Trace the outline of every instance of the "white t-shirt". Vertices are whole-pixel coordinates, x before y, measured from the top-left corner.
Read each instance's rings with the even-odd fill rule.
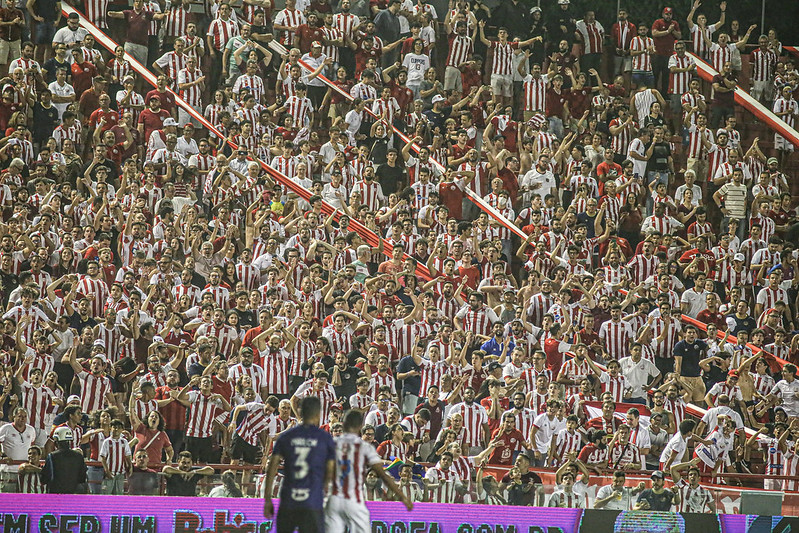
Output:
[[[36,435],[36,431],[31,425],[27,424],[22,432],[19,432],[13,424],[6,424],[0,428],[0,444],[5,455],[10,459],[14,461],[26,461],[28,456],[28,451],[35,441]],[[5,465],[7,471],[14,472],[18,469],[17,465]]]
[[[54,96],[61,96],[66,97],[71,96],[75,96],[75,90],[70,84],[65,82],[63,86],[59,85],[57,81],[53,81],[48,86],[48,88]],[[59,120],[60,120],[70,103],[57,103],[53,102],[52,104],[58,111]]]
[[[423,81],[425,73],[431,65],[431,62],[429,56],[425,54],[421,54],[407,53],[403,59],[402,65],[408,70],[408,76],[406,85],[418,85]]]

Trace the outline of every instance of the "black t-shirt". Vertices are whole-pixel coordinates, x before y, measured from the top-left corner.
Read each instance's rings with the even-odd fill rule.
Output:
[[[259,324],[257,324],[254,314],[252,310],[244,310],[244,311],[234,308],[233,312],[238,315],[240,327],[254,327]]]
[[[58,111],[52,104],[46,108],[39,102],[34,103],[33,113],[34,123],[32,127],[33,139],[38,142],[46,141],[53,133],[53,131],[57,125],[59,120]]]
[[[382,188],[384,195],[387,196],[398,191],[399,184],[405,180],[405,170],[404,166],[397,165],[392,167],[387,164],[384,164],[379,166],[376,172],[376,177]]]
[[[705,341],[697,339],[692,344],[684,340],[679,342],[675,345],[673,353],[675,357],[682,357],[681,375],[685,377],[700,377],[701,373],[701,369],[699,363],[707,349],[707,345]]]
[[[674,494],[672,491],[667,489],[658,494],[652,488],[643,490],[638,497],[638,502],[646,500],[649,504],[649,510],[654,511],[669,511],[673,502]]]
[[[56,80],[56,74],[58,69],[62,68],[66,70],[68,77],[71,71],[71,67],[70,63],[65,60],[64,62],[60,62],[54,57],[45,62],[42,66],[43,69],[47,71],[47,76],[46,74],[45,80],[48,85]]]
[[[334,387],[337,397],[342,398],[348,398],[357,392],[356,382],[358,378],[362,373],[362,371],[354,366],[349,366],[344,370],[338,372],[341,380],[341,386]],[[329,369],[328,372],[332,375],[333,369]]]
[[[167,477],[166,486],[168,496],[196,496],[196,486],[200,478],[200,475],[193,475],[187,479],[182,475],[171,475]],[[192,467],[192,470],[197,470],[197,467]]]
[[[403,380],[397,380],[402,386],[403,392],[418,396],[421,386],[421,375],[416,376],[410,376]],[[420,367],[416,364],[411,356],[406,356],[401,359],[398,364],[396,370],[397,374],[404,373],[416,370],[420,372]]]
[[[663,142],[661,143],[656,143],[652,155],[648,161],[646,168],[647,172],[653,171],[656,172],[665,172],[669,170],[669,166],[668,162],[671,155],[671,149],[669,143]]]
[[[423,112],[428,119],[432,131],[434,131],[438,128],[439,132],[443,133],[445,130],[445,122],[450,115],[452,110],[451,106],[442,108],[441,112],[436,112],[432,109]]]
[[[734,312],[724,318],[731,319],[735,322],[735,327],[730,331],[730,335],[737,336],[738,332],[745,330],[751,334],[752,330],[754,330],[757,326],[756,322],[753,318],[748,316],[742,319],[738,318]]]

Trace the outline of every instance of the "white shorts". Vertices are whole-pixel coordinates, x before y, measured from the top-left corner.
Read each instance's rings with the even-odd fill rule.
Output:
[[[371,533],[371,522],[369,512],[365,504],[356,502],[342,497],[333,495],[329,497],[325,509],[325,531],[330,532],[343,532],[348,527],[350,533]]]
[[[752,97],[758,100],[764,99],[769,100],[773,99],[774,87],[773,83],[768,81],[753,81],[750,93]]]
[[[780,135],[775,133],[774,136],[774,149],[787,152],[794,152],[794,145],[789,141]]]
[[[512,97],[512,89],[513,79],[511,75],[496,74],[492,74],[490,79],[491,81],[491,87],[495,96]]]

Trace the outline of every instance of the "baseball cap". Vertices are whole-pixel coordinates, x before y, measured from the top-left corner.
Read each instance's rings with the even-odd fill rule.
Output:
[[[432,103],[434,104],[438,102],[442,102],[446,100],[445,99],[442,95],[437,95],[432,98]]]
[[[531,14],[537,12],[542,12],[542,9],[538,6],[534,6],[530,11]]]
[[[769,164],[769,165],[773,163],[778,164],[779,162],[777,158],[773,157],[772,157],[767,160],[767,164]]]
[[[568,5],[570,4],[570,0],[558,0],[558,5]]]
[[[67,402],[65,403],[69,404],[73,402],[80,402],[80,397],[77,395],[71,395],[67,398]]]
[[[744,254],[740,253],[736,253],[733,258],[734,261],[739,261],[743,262],[745,261],[745,257]]]
[[[312,43],[312,47],[322,47],[322,43],[319,41],[313,41]]]
[[[173,126],[178,126],[178,125],[177,121],[170,117],[164,120],[163,125],[164,127]]]
[[[501,365],[497,362],[491,362],[488,366],[487,368],[489,372],[490,372],[499,368],[501,368]]]
[[[663,472],[659,470],[657,470],[651,474],[651,479],[655,479],[657,478],[661,479],[665,479],[665,476]]]
[[[666,14],[673,14],[673,9],[670,7],[664,7],[663,11],[661,12],[665,15]]]
[[[739,373],[737,369],[733,369],[729,371],[728,376],[737,378],[739,377]]]

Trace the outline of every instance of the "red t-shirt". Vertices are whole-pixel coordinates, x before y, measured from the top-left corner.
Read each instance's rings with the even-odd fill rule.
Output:
[[[111,109],[104,111],[100,108],[92,112],[89,118],[89,126],[92,128],[96,128],[99,124],[101,119],[105,117],[105,125],[101,128],[101,132],[105,132],[113,127],[118,123],[119,117],[118,113]]]
[[[443,182],[443,181],[438,184],[438,191],[441,203],[449,209],[449,217],[459,220],[462,218],[462,201],[465,195],[462,189],[454,182]]]
[[[138,124],[144,124],[144,132],[142,142],[146,145],[149,141],[150,136],[153,131],[160,130],[163,126],[163,122],[165,119],[170,117],[170,115],[166,110],[162,109],[156,112],[152,111],[150,108],[144,109],[139,115]]]
[[[566,90],[561,90],[560,94],[552,88],[547,89],[546,102],[546,111],[547,117],[555,117],[562,118],[563,115],[564,105],[567,101],[567,94]]]
[[[174,95],[170,91],[161,92],[156,89],[154,89],[148,92],[144,100],[145,102],[149,102],[152,96],[158,96],[160,99],[161,109],[166,111],[170,116],[176,108],[176,104]]]
[[[674,44],[676,40],[673,34],[668,34],[661,37],[653,37],[655,48],[657,55],[666,56],[671,56],[674,51]],[[667,31],[672,23],[673,24],[679,32],[679,24],[675,21],[667,22],[662,18],[655,21],[652,26],[652,31]]]
[[[76,94],[82,95],[84,91],[88,90],[91,86],[93,77],[97,75],[96,67],[90,62],[85,61],[82,63],[73,63],[71,67],[72,80],[72,84]]]
[[[318,27],[312,27],[307,24],[301,24],[297,29],[296,34],[298,38],[299,48],[303,54],[310,52],[312,42],[321,40],[324,35],[322,29]]]
[[[496,439],[497,444],[494,450],[488,458],[488,463],[494,465],[511,465],[513,462],[513,453],[522,449],[522,445],[525,441],[524,436],[516,428],[508,432],[504,432],[501,436],[497,437],[500,430],[499,428],[492,433],[492,440]]]

